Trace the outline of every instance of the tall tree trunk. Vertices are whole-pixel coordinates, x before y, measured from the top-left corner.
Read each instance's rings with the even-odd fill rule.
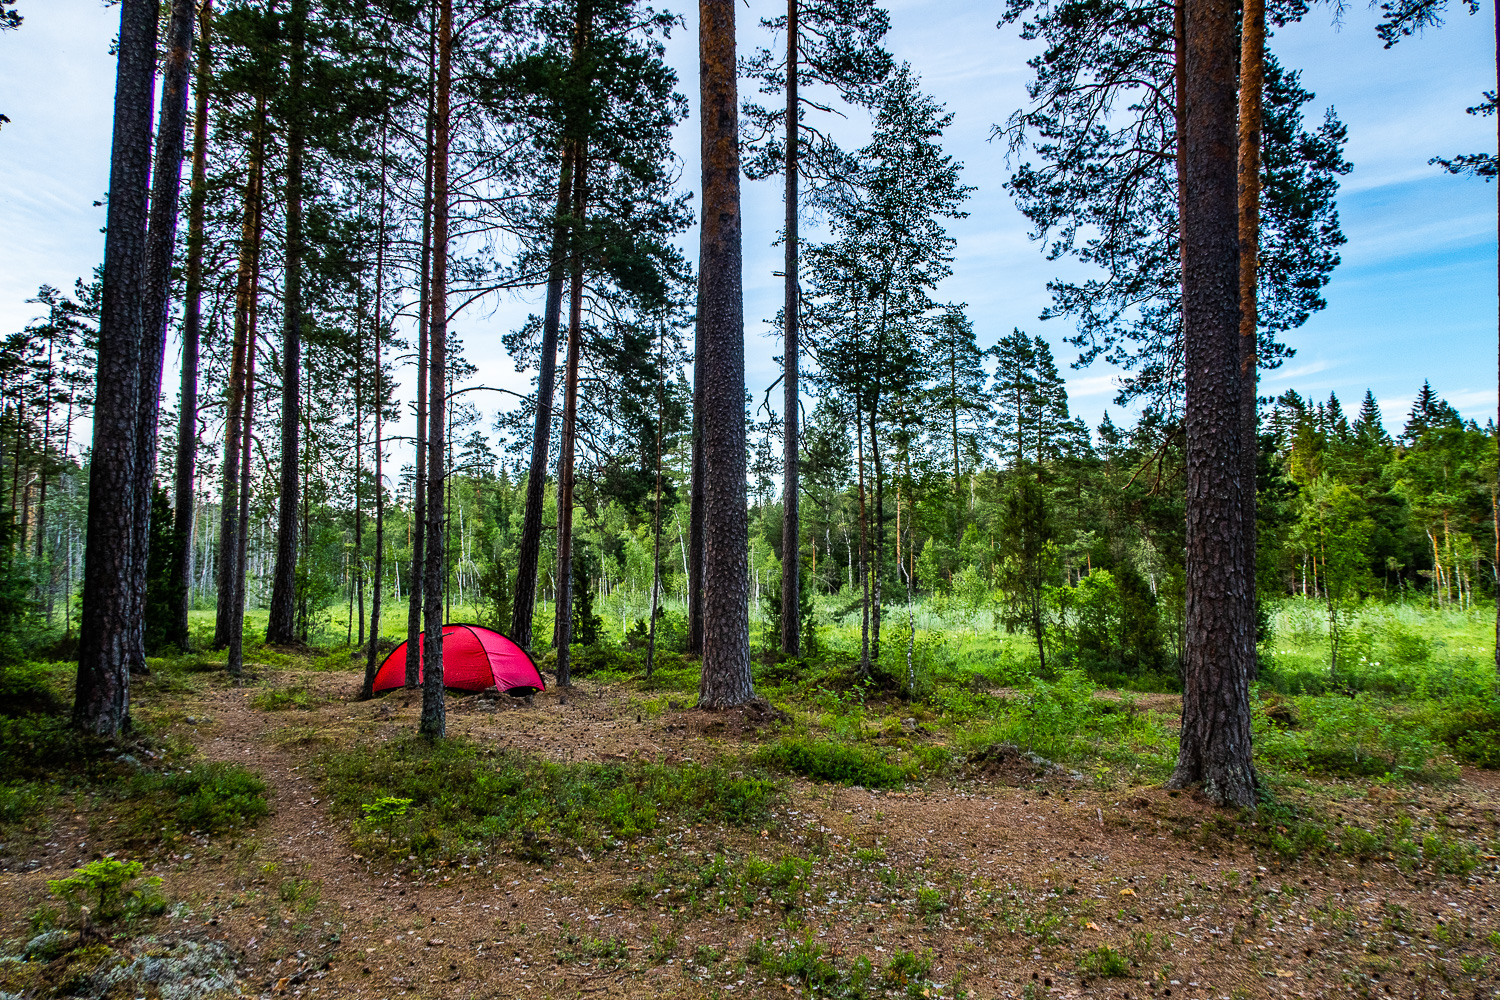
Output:
[[[1201,782],[1206,795],[1219,804],[1254,808],[1257,784],[1252,758],[1248,682],[1254,655],[1253,595],[1245,565],[1245,497],[1239,331],[1236,103],[1236,6],[1232,0],[1185,0],[1186,114],[1183,131],[1185,178],[1182,225],[1187,447],[1186,617],[1187,637],[1180,753],[1170,784],[1180,787]]]
[[[288,83],[284,306],[282,365],[281,442],[277,545],[266,637],[268,643],[288,645],[295,640],[296,582],[299,501],[301,341],[302,337],[303,179],[305,132],[303,117],[303,94],[305,71],[305,40],[308,12],[307,0],[292,0],[288,25],[291,47]]]
[[[1496,0],[1494,18],[1497,93],[1500,93],[1500,0]],[[1495,634],[1496,644],[1495,659],[1497,676],[1500,676],[1500,588],[1497,588],[1496,601],[1496,617]],[[1500,227],[1500,187],[1497,187],[1497,227]],[[1500,411],[1497,412],[1497,447],[1500,447]],[[1497,575],[1500,575],[1500,541],[1497,541]],[[1500,120],[1497,120],[1497,142],[1500,142]],[[1500,156],[1500,145],[1497,145],[1497,156]],[[1497,465],[1497,475],[1500,475],[1500,465]]]
[[[211,44],[212,0],[205,0],[202,4],[195,84],[194,144],[187,244],[187,262],[179,400],[179,419],[175,463],[174,559],[170,579],[172,592],[182,595],[167,638],[184,651],[190,644],[189,615],[191,604],[192,533],[195,517],[194,485],[198,442],[198,382],[204,249],[204,219],[206,204],[206,154],[212,54]]]
[[[1260,179],[1264,75],[1265,17],[1264,0],[1243,0],[1238,130],[1239,352],[1241,387],[1242,474],[1245,486],[1244,537],[1247,585],[1253,610],[1257,597],[1257,528],[1258,400],[1258,278],[1261,186]],[[1257,670],[1252,629],[1251,678]]]
[[[781,650],[784,657],[795,658],[800,655],[800,622],[799,411],[799,227],[799,65],[800,55],[799,0],[788,0],[787,49],[787,110],[786,137],[784,345],[782,576],[781,581]]]
[[[572,637],[573,560],[572,555],[575,453],[584,267],[581,231],[586,216],[587,200],[587,141],[580,137],[575,156],[572,216],[581,233],[574,242],[571,255],[571,279],[563,418],[559,457],[557,507],[557,592],[554,629],[557,683],[561,688],[570,686],[570,649]],[[585,2],[579,4],[579,35],[586,40],[588,29]]]
[[[858,561],[861,592],[861,675],[867,678],[870,674],[870,594],[868,560],[869,548],[868,537],[862,416],[858,402],[856,402],[855,416],[856,447],[859,505],[859,544]]]
[[[258,233],[263,169],[266,102],[262,94],[257,99],[257,109],[247,177],[243,198],[231,365],[229,376],[220,518],[216,620],[214,648],[226,648],[230,642],[234,619],[235,556],[238,533],[240,441],[244,419],[245,364],[250,342],[250,321],[253,281],[259,267],[259,246]]]
[[[705,376],[702,387],[703,519],[703,652],[699,705],[710,710],[742,705],[754,698],[750,665],[748,531],[746,503],[745,378],[743,311],[742,240],[736,58],[735,0],[700,0],[700,55],[703,202],[698,309]]]
[[[232,617],[228,648],[227,668],[232,677],[239,678],[243,675],[243,642],[248,583],[249,502],[251,481],[250,462],[253,438],[253,417],[255,401],[255,369],[258,323],[260,268],[259,264],[263,225],[262,205],[258,205],[253,236],[255,268],[251,277],[248,314],[243,396],[243,416],[239,441],[239,481],[237,493],[238,503],[235,536],[233,540],[234,562],[232,588]]]
[[[373,683],[376,676],[379,641],[383,570],[384,532],[383,457],[382,422],[384,397],[382,364],[384,257],[386,234],[387,161],[386,134],[382,128],[382,153],[380,218],[377,239],[376,284],[373,349],[374,443],[374,476],[376,493],[374,579],[370,624],[370,638],[366,658],[366,668],[361,697],[367,699],[373,696]]]
[[[442,655],[443,651],[442,622],[445,566],[444,444],[445,440],[446,335],[448,315],[446,291],[449,215],[449,169],[452,0],[440,0],[433,168],[433,232],[430,319],[428,463],[424,597],[423,700],[419,732],[432,739],[444,737],[446,728]]]
[[[192,0],[173,0],[164,70],[147,241],[145,323],[141,357],[141,384],[138,409],[133,531],[131,672],[146,673],[144,636],[150,513],[156,468],[160,400],[169,307],[172,259],[178,226],[181,167],[183,161],[194,9]]]
[[[662,490],[662,459],[664,424],[664,384],[666,376],[664,361],[663,341],[665,330],[664,324],[658,333],[657,378],[657,409],[654,481],[653,529],[653,572],[645,675],[649,679],[653,674],[656,642],[657,616],[660,599],[661,569],[661,512]]]
[[[873,494],[874,506],[873,540],[870,571],[871,579],[871,643],[870,656],[877,664],[879,659],[882,612],[882,578],[884,549],[883,470],[877,432],[878,394],[871,407],[870,416],[870,434],[871,458],[874,474]]]
[[[84,610],[72,722],[80,730],[102,736],[116,736],[128,722],[129,654],[131,638],[134,492],[140,383],[140,356],[146,321],[144,314],[147,207],[158,8],[154,0],[124,0],[121,8],[101,317],[100,324],[83,593]]]
[[[404,686],[409,690],[418,685],[425,567],[427,469],[427,396],[431,302],[431,234],[433,199],[434,120],[433,103],[436,67],[433,61],[436,33],[434,29],[430,32],[427,125],[425,153],[420,292],[418,317],[417,398],[413,519],[416,529],[413,534],[411,571],[409,577],[407,644]]]
[[[701,657],[703,650],[703,577],[705,472],[702,435],[703,388],[707,380],[702,316],[695,322],[694,364],[691,431],[691,474],[686,579],[687,625],[686,654]]]
[[[522,527],[517,556],[517,577],[510,638],[524,649],[531,650],[542,528],[542,519],[549,456],[562,295],[566,270],[566,248],[569,230],[569,203],[572,185],[574,147],[571,139],[565,139],[562,146],[556,213],[553,225],[551,256],[539,362],[537,401]]]

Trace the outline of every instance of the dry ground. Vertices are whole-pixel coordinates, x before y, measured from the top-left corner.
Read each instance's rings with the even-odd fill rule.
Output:
[[[195,744],[203,756],[250,765],[272,785],[271,816],[242,839],[191,844],[147,860],[178,907],[157,933],[222,942],[238,956],[241,993],[301,997],[781,997],[831,994],[745,959],[759,940],[777,954],[810,939],[839,968],[864,955],[880,971],[900,952],[930,955],[930,970],[910,991],[933,997],[1486,997],[1500,995],[1500,901],[1493,857],[1468,876],[1444,876],[1334,857],[1288,866],[1215,834],[1229,817],[1190,796],[1150,788],[1104,791],[1004,754],[951,779],[897,794],[791,781],[785,801],[764,829],[667,828],[627,849],[595,857],[578,850],[545,867],[500,854],[488,865],[395,871],[354,854],[346,821],[330,813],[312,760],[331,741],[359,747],[414,730],[419,704],[403,693],[360,704],[353,674],[265,670],[260,682],[307,687],[313,709],[267,712],[251,708],[252,691],[213,682],[189,692],[147,693],[137,711]],[[776,720],[678,709],[656,714],[629,692],[584,683],[565,696],[550,691],[530,705],[470,697],[450,701],[450,733],[563,761],[643,759],[701,762],[738,752]],[[108,817],[58,815],[43,839],[0,861],[0,938],[26,939],[26,914],[47,898],[45,882],[110,848]],[[1487,840],[1496,836],[1500,783],[1494,773],[1467,772],[1458,784],[1438,789],[1348,789],[1340,807],[1351,821],[1384,815],[1397,805]],[[810,860],[810,878],[741,907],[694,903],[689,889],[714,857]],[[1105,944],[1132,961],[1124,976],[1088,975],[1087,954]],[[907,989],[893,972],[889,996]]]

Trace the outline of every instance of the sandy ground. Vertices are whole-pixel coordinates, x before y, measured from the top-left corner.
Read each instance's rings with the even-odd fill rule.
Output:
[[[147,694],[138,711],[166,722],[207,757],[251,766],[272,785],[272,815],[242,839],[188,844],[148,860],[179,907],[157,933],[222,942],[238,956],[238,988],[245,995],[313,997],[772,997],[830,995],[798,980],[774,977],[745,958],[758,939],[779,951],[808,940],[843,967],[864,955],[879,971],[902,951],[931,956],[931,968],[916,995],[990,997],[1486,997],[1500,995],[1500,922],[1493,856],[1467,877],[1400,872],[1393,863],[1356,864],[1341,858],[1286,866],[1215,836],[1228,816],[1186,794],[1147,789],[1100,791],[1017,759],[1003,759],[897,794],[793,781],[784,805],[762,829],[668,828],[631,849],[592,857],[579,850],[546,867],[499,855],[492,864],[397,872],[354,854],[346,826],[325,803],[314,758],[329,739],[367,744],[413,731],[419,705],[401,692],[366,704],[353,701],[354,675],[281,671],[265,679],[306,686],[321,704],[309,711],[262,712],[250,707],[252,690],[213,685],[191,693]],[[450,701],[450,733],[562,761],[619,760],[706,761],[737,751],[775,720],[674,709],[654,717],[629,693],[584,683],[564,696],[550,691],[529,704],[478,698]],[[109,848],[109,817],[79,813],[56,816],[46,838],[0,860],[0,937],[25,940],[27,912],[47,898],[45,882]],[[1499,835],[1500,775],[1467,771],[1458,784],[1440,789],[1351,789],[1342,810],[1350,822],[1383,816],[1396,806],[1488,843]],[[765,894],[746,907],[691,905],[686,889],[714,856],[810,859],[813,874],[798,892]],[[1134,960],[1124,977],[1089,977],[1079,961],[1104,944]]]

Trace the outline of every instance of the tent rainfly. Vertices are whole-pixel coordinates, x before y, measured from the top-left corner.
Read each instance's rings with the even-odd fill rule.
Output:
[[[443,678],[445,687],[468,691],[480,691],[493,687],[518,698],[546,689],[541,673],[528,653],[504,635],[482,626],[450,623],[443,626]],[[405,680],[405,663],[408,643],[403,642],[385,658],[376,674],[373,689],[376,693],[403,687]],[[419,637],[419,652],[424,646],[424,637]]]

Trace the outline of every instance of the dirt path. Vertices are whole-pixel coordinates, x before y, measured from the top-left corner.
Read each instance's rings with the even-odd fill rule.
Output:
[[[189,845],[153,863],[170,897],[184,902],[174,932],[224,941],[241,956],[240,990],[249,995],[305,997],[782,997],[807,994],[865,957],[875,970],[862,996],[901,995],[900,954],[930,963],[916,988],[929,996],[1182,998],[1363,996],[1494,997],[1500,924],[1492,858],[1466,878],[1401,873],[1390,861],[1360,865],[1340,859],[1288,867],[1215,839],[1222,815],[1191,798],[1155,789],[1100,792],[1065,779],[1019,788],[982,775],[899,794],[793,782],[788,799],[764,830],[669,829],[653,841],[593,859],[576,853],[547,868],[500,856],[489,866],[443,868],[416,876],[379,869],[352,852],[347,831],[322,802],[313,763],[323,740],[369,743],[413,731],[418,705],[402,694],[368,703],[349,702],[350,674],[285,673],[275,682],[305,686],[318,704],[310,711],[258,712],[247,690],[215,687],[172,701],[173,727],[211,759],[250,765],[271,785],[272,814],[242,842]],[[565,698],[549,692],[530,706],[470,698],[452,701],[451,733],[564,761],[625,759],[704,760],[737,750],[736,722],[683,709],[652,717],[632,696],[585,686]],[[1439,793],[1405,792],[1411,805],[1494,837],[1500,790],[1493,774],[1481,774]],[[0,875],[0,907],[14,926],[85,848],[53,848],[29,871]],[[799,881],[760,875],[747,898],[722,901],[704,875],[718,863],[743,872],[748,859],[808,861]],[[1387,793],[1376,789],[1344,806],[1351,822],[1381,813]],[[50,840],[60,845],[79,831],[62,825]]]

